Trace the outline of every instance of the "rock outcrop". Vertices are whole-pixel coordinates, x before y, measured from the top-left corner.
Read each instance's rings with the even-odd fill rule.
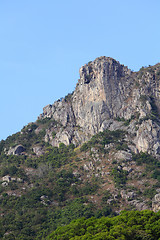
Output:
[[[14,147],[9,149],[8,154],[8,155],[12,155],[10,154],[15,155],[22,155],[22,154],[25,150],[25,149],[22,145],[18,145]]]
[[[158,212],[160,209],[160,193],[159,193],[155,195],[152,201],[152,207],[153,211]]]
[[[139,152],[147,152],[150,154],[154,153],[156,154],[160,154],[160,144],[159,140],[160,134],[160,129],[158,125],[151,120],[149,119],[150,120],[143,121],[141,125],[140,124],[139,128],[137,132],[137,135],[135,139],[135,143],[137,148]]]
[[[133,72],[117,61],[108,57],[100,57],[80,68],[80,78],[73,93],[60,100],[56,101],[53,105],[48,105],[44,107],[43,112],[38,119],[51,118],[57,121],[61,126],[56,132],[53,140],[52,133],[53,129],[47,129],[45,139],[45,141],[49,141],[54,146],[58,146],[60,142],[67,144],[73,143],[78,145],[88,140],[95,134],[106,129],[114,130],[119,129],[127,130],[128,134],[128,143],[132,138],[131,150],[137,152],[147,152],[159,155],[160,151],[159,131],[160,129],[159,122],[155,120],[160,108],[159,103],[160,96],[159,91],[159,83],[160,79],[158,73],[160,66],[159,64],[148,68],[143,68],[138,72]],[[125,124],[128,120],[128,126]]]

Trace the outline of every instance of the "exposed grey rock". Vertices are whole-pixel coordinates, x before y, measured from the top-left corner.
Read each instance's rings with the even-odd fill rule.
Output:
[[[16,179],[17,182],[22,183],[23,181],[23,179],[19,178]]]
[[[91,152],[96,153],[99,151],[93,147],[91,148]]]
[[[14,176],[13,178],[12,176],[11,181],[16,181],[17,180]]]
[[[41,203],[46,206],[48,206],[51,202],[48,198],[48,196],[44,195],[40,197]]]
[[[114,156],[115,159],[129,161],[132,159],[132,154],[126,151],[122,150],[119,151],[118,150]]]
[[[18,145],[14,147],[9,149],[8,154],[9,155],[22,155],[22,154],[25,150],[25,149],[22,145]]]
[[[55,139],[52,140],[52,145],[55,146],[59,146],[60,143],[64,143],[65,145],[69,145],[71,142],[72,136],[72,132],[70,132],[66,130],[65,131],[59,132],[57,133]]]
[[[112,124],[111,123],[110,119],[118,116],[113,109],[117,109],[117,113],[122,108],[122,99],[127,96],[124,96],[125,87],[129,87],[130,83],[129,80],[124,88],[123,79],[125,75],[129,76],[130,72],[116,61],[114,59],[102,57],[101,59],[97,59],[90,64],[83,66],[80,70],[80,79],[76,87],[76,89],[73,95],[73,106],[74,114],[78,124],[89,133],[93,135],[100,130],[105,130],[100,128],[106,124],[106,120],[109,120],[108,124]],[[84,80],[86,77],[89,81]]]
[[[106,144],[105,147],[105,149],[113,148],[115,145],[114,143],[109,143],[111,144]]]
[[[158,212],[160,209],[160,193],[159,193],[155,195],[152,201],[152,209],[154,212]]]
[[[2,177],[2,181],[6,182],[10,182],[11,181],[11,177],[8,175]]]
[[[136,207],[137,210],[142,211],[140,210],[145,210],[149,209],[149,208],[145,202],[141,202],[138,200],[131,200],[133,201],[129,201],[128,203]]]
[[[160,128],[159,124],[149,119],[152,114],[153,106],[157,105],[157,111],[160,110],[159,102],[160,98],[159,89],[159,80],[156,76],[156,70],[151,71],[147,70],[142,74],[133,72],[117,61],[111,58],[105,57],[101,57],[81,67],[79,72],[80,76],[74,92],[68,97],[57,101],[52,105],[47,105],[43,110],[43,114],[39,115],[39,119],[48,118],[55,119],[61,126],[61,128],[57,130],[54,140],[52,136],[52,129],[47,129],[45,139],[46,142],[50,142],[54,146],[58,146],[60,142],[67,144],[74,143],[75,145],[79,145],[88,140],[95,134],[106,129],[113,131],[119,129],[126,130],[126,140],[130,149],[136,153],[141,152],[147,152],[156,155],[160,155],[160,141],[159,136]],[[128,125],[123,123],[128,119]],[[138,118],[133,120],[133,116]]]
[[[94,163],[93,165],[92,161],[89,162],[83,165],[85,166],[83,166],[84,170],[86,170],[87,171],[95,169],[94,168]]]
[[[77,171],[73,171],[73,175],[77,177],[78,176],[80,176],[80,173]]]
[[[160,143],[159,139],[160,127],[155,123],[152,120],[148,119],[150,120],[143,121],[141,125],[140,124],[139,128],[137,132],[137,135],[135,139],[136,147],[137,148],[139,152],[146,152],[150,153],[159,154],[160,152]]]
[[[124,190],[123,189],[120,193],[122,198],[125,199],[132,199],[137,195],[133,192],[134,191],[128,192]]]
[[[8,182],[8,183],[12,181],[23,182],[23,179],[15,177],[11,177],[8,175],[4,176],[2,178],[3,183],[4,182]]]
[[[107,202],[109,205],[113,203],[115,200],[113,199],[108,199]]]
[[[4,187],[8,186],[8,182],[2,182],[2,186]]]
[[[43,195],[39,198],[42,200],[48,199],[48,196],[44,195]]]
[[[39,146],[34,146],[33,149],[33,151],[38,157],[44,154],[44,150],[43,147]]]
[[[133,169],[130,167],[124,166],[122,169],[125,171],[129,172],[128,173],[132,172]]]
[[[62,101],[57,101],[52,105],[47,105],[43,110],[43,118],[48,117],[46,118],[51,118],[51,117],[60,123],[64,126],[67,126],[69,123],[72,127],[73,126],[75,125],[75,121],[74,114],[73,112],[71,103],[65,101],[65,99],[62,99]]]

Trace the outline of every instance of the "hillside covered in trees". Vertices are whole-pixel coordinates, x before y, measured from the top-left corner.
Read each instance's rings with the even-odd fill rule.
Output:
[[[49,240],[89,240],[93,239],[98,240],[114,240],[118,239],[129,240],[133,239],[136,240],[142,240],[146,239],[151,240],[158,240],[160,237],[160,213],[154,213],[151,211],[146,210],[141,212],[137,211],[130,211],[126,212],[126,211],[122,212],[121,215],[112,218],[106,217],[102,217],[98,219],[94,217],[88,219],[82,218],[71,222],[70,224],[63,227],[60,227],[49,236],[46,238]]]

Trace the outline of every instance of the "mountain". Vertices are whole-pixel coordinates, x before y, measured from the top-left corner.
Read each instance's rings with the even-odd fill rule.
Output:
[[[48,105],[43,109],[43,113],[38,117],[38,121],[43,123],[50,119],[56,122],[47,125],[37,125],[34,130],[37,135],[44,127],[45,131],[44,141],[49,143],[53,146],[59,146],[59,143],[63,143],[67,145],[71,143],[77,146],[90,139],[93,135],[106,129],[113,130],[120,129],[127,130],[127,134],[128,142],[132,142],[131,150],[136,153],[141,151],[151,153],[155,155],[159,155],[160,148],[159,141],[159,113],[160,109],[159,102],[160,95],[159,92],[160,64],[151,67],[141,68],[139,72],[133,72],[112,58],[100,57],[80,68],[80,79],[79,79],[74,92],[57,101],[52,105]],[[7,149],[10,155],[12,150]],[[129,126],[124,127],[124,122]],[[36,152],[37,147],[35,146],[34,151]]]
[[[0,142],[0,162],[1,168],[0,173],[1,179],[0,196],[1,209],[2,239],[45,239],[46,235],[59,226],[68,223],[72,220],[84,216],[88,218],[92,216],[98,217],[118,214],[122,210],[143,210],[148,209],[156,211],[160,209],[160,108],[159,100],[160,96],[160,63],[154,66],[142,67],[138,72],[134,72],[110,57],[100,57],[80,68],[80,76],[74,92],[45,107],[35,123],[30,123],[17,133]]]

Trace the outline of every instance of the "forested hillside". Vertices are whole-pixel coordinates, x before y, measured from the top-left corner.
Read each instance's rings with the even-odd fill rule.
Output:
[[[108,217],[103,217],[99,219],[93,217],[88,219],[82,218],[71,222],[70,224],[63,227],[60,227],[50,235],[47,239],[50,240],[87,240],[91,239],[100,240],[114,240],[118,239],[129,240],[142,240],[146,239],[151,240],[156,240],[160,238],[160,213],[154,213],[151,211],[146,210],[141,212],[137,211],[125,211],[118,216],[110,218]]]

